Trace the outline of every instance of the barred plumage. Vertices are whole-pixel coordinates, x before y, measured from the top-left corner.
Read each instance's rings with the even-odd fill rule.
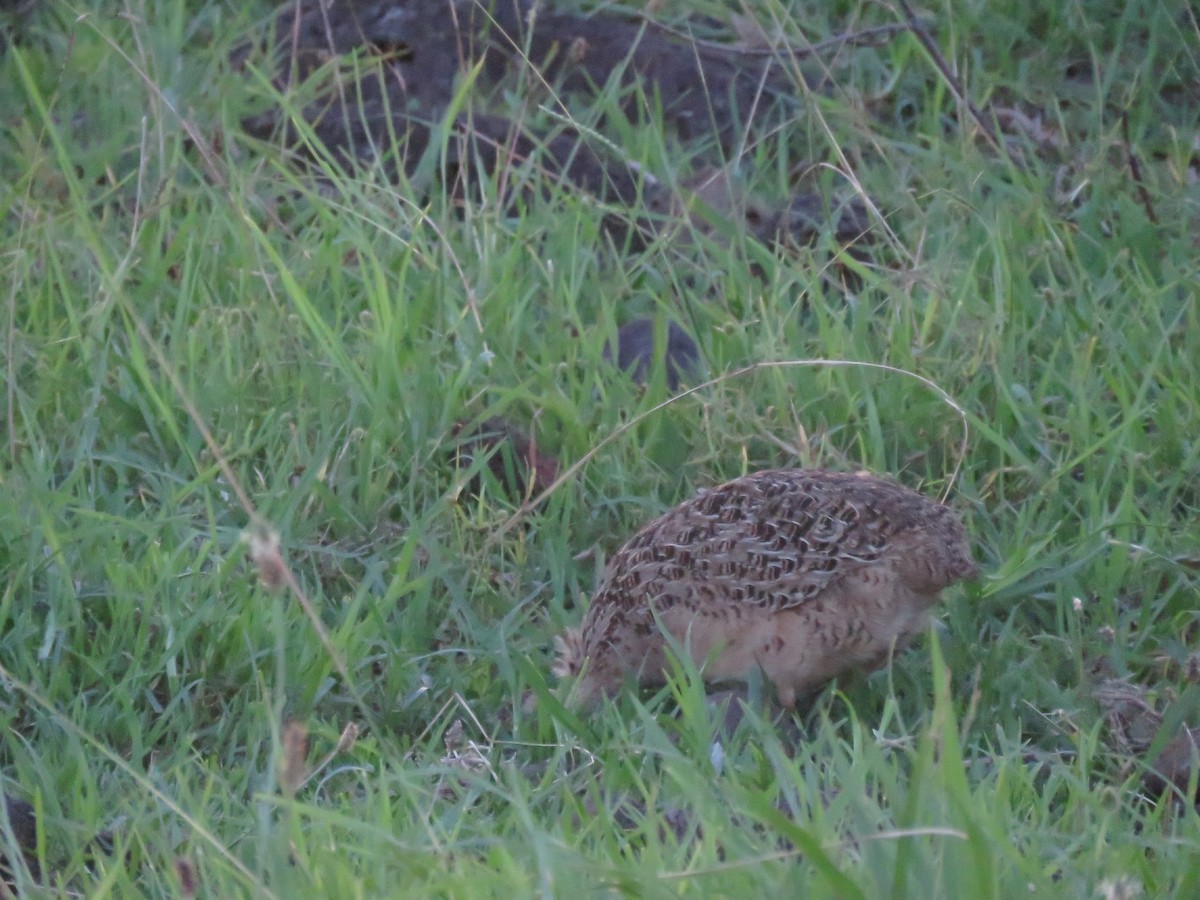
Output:
[[[571,694],[574,704],[587,706],[614,692],[629,675],[642,684],[662,683],[667,644],[663,630],[688,649],[707,680],[744,679],[759,668],[775,686],[782,704],[793,707],[797,696],[855,667],[875,668],[927,627],[930,611],[943,588],[976,574],[963,526],[953,510],[888,480],[816,469],[765,470],[708,490],[647,524],[611,558],[582,623],[559,638],[555,675],[580,677]]]

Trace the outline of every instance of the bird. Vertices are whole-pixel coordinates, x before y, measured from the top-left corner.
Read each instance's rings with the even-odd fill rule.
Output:
[[[643,686],[665,684],[670,645],[685,649],[708,682],[749,680],[758,669],[772,685],[783,708],[794,709],[796,700],[850,669],[876,669],[926,629],[942,589],[978,574],[963,524],[953,509],[885,478],[813,468],[763,470],[704,491],[648,523],[609,559],[579,628],[569,628],[555,640],[558,655],[551,672],[565,682],[567,705],[590,709],[631,681]]]

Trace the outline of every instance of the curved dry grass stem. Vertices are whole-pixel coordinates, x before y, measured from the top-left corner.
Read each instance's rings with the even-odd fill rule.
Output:
[[[550,497],[558,488],[571,479],[605,447],[648,418],[684,398],[728,381],[762,370],[778,368],[859,368],[883,371],[914,379],[932,391],[958,415],[962,423],[963,433],[960,450],[949,478],[939,500],[945,503],[961,470],[967,451],[969,440],[969,423],[965,411],[946,390],[930,379],[915,372],[887,364],[862,361],[821,359],[801,359],[759,362],[724,374],[674,395],[636,416],[604,438],[574,463],[567,468],[540,494],[525,503],[493,533],[485,544],[485,549],[489,548],[530,512]]]

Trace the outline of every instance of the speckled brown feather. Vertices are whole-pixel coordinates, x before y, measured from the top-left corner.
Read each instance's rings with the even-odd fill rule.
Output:
[[[572,693],[576,704],[587,705],[616,690],[627,676],[643,684],[662,683],[666,654],[664,630],[688,649],[708,680],[745,678],[758,667],[775,685],[784,705],[849,668],[878,666],[923,629],[942,588],[976,573],[963,528],[953,510],[885,479],[812,469],[762,471],[703,492],[645,526],[611,559],[579,629],[570,629],[558,640],[557,676],[581,676]]]

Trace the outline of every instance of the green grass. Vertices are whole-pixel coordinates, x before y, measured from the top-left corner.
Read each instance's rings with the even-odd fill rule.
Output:
[[[238,135],[239,117],[271,99],[261,83],[228,71],[227,52],[268,13],[216,2],[131,3],[119,17],[105,4],[42,4],[0,58],[0,314],[5,382],[0,478],[0,781],[40,811],[42,887],[16,874],[30,894],[181,895],[180,865],[194,868],[202,896],[588,895],[1094,897],[1123,884],[1157,897],[1200,893],[1200,825],[1194,807],[1149,797],[1140,783],[1147,759],[1116,738],[1092,690],[1105,677],[1142,685],[1167,722],[1200,725],[1187,675],[1199,652],[1200,194],[1194,143],[1200,124],[1200,31],[1181,3],[1038,3],[1008,10],[965,0],[928,8],[938,45],[962,69],[975,102],[1040,118],[1050,142],[1010,130],[1016,163],[970,138],[970,122],[913,37],[836,55],[838,86],[790,130],[752,149],[740,166],[759,196],[780,198],[797,158],[848,166],[888,221],[851,294],[826,277],[831,245],[776,259],[741,242],[661,242],[628,257],[612,250],[590,201],[564,195],[511,214],[487,195],[460,215],[436,191],[428,202],[369,173],[329,173],[330,191]],[[966,410],[971,434],[950,499],[967,521],[984,577],[949,594],[938,632],[881,673],[824,691],[791,730],[752,715],[730,736],[689,679],[579,721],[548,694],[553,635],[577,620],[604,558],[646,519],[706,485],[759,467],[812,463],[871,469],[936,494],[960,461],[961,421],[934,391],[901,374],[851,367],[766,369],[707,388],[637,423],[517,525],[502,532],[518,504],[487,477],[476,495],[448,462],[455,422],[500,414],[535,427],[541,445],[568,465],[663,398],[661,383],[643,392],[601,361],[603,345],[623,320],[667,310],[696,331],[712,375],[764,360],[817,358],[882,363],[930,378]],[[881,6],[753,3],[795,41],[892,20]],[[328,636],[324,642],[294,595],[262,587],[244,537],[253,524],[231,477],[271,529]],[[621,144],[663,178],[686,177],[689,153],[649,126],[624,128]],[[280,737],[288,720],[308,729],[310,763],[327,757],[350,722],[362,734],[297,789]],[[1153,220],[1129,171],[1126,127]],[[813,177],[844,189],[847,175],[827,168]],[[115,852],[93,848],[107,830]]]

